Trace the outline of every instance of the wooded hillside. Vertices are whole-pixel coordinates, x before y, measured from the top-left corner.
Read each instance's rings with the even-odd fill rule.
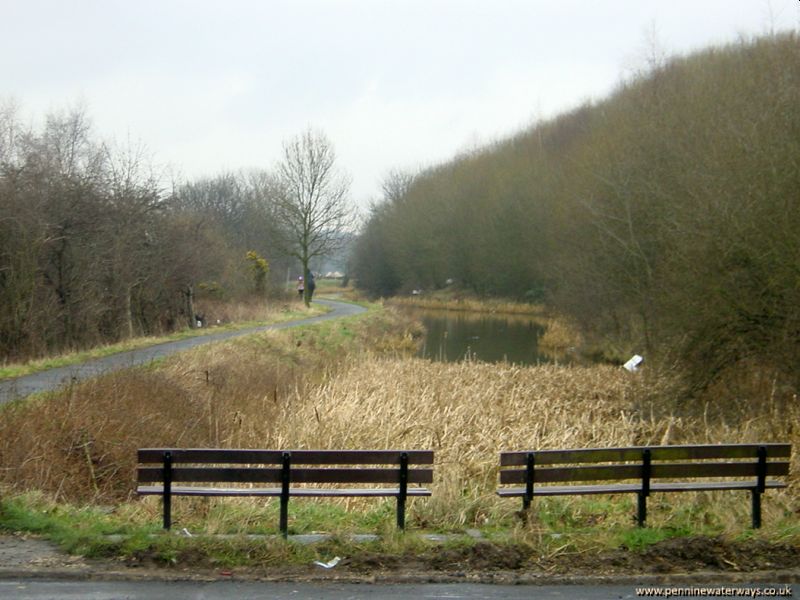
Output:
[[[270,291],[279,295],[285,288],[287,269],[302,273],[292,224],[281,218],[278,207],[293,207],[299,200],[290,192],[291,181],[275,172],[262,170],[173,183],[155,170],[141,147],[116,147],[100,140],[91,128],[88,116],[79,109],[50,114],[40,129],[23,126],[13,105],[0,105],[0,361],[28,359],[144,335],[158,334],[195,325],[195,298],[264,302]],[[311,243],[337,229],[329,218],[325,227],[303,231],[313,257],[324,257],[337,243]],[[335,174],[333,149],[322,133],[304,133],[313,148],[328,151],[327,173]],[[320,175],[307,190],[319,205],[326,198]]]
[[[800,39],[790,32],[671,59],[620,85],[608,99],[581,107],[505,140],[416,174],[394,174],[386,181],[384,202],[374,206],[360,238],[354,261],[359,286],[377,296],[443,287],[448,279],[473,292],[541,301],[580,324],[591,336],[624,354],[635,350],[662,364],[684,368],[693,389],[704,389],[732,370],[768,372],[776,385],[800,383],[800,198]]]

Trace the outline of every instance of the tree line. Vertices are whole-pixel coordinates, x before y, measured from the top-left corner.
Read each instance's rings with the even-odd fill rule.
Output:
[[[419,172],[394,172],[385,179],[383,200],[372,207],[352,259],[358,284],[376,297],[442,287],[448,279],[478,294],[508,296],[547,304],[573,320],[591,337],[626,358],[634,350],[665,366],[680,369],[693,389],[705,389],[737,370],[763,370],[796,387],[800,382],[800,239],[800,42],[794,32],[737,42],[658,62],[619,85],[609,98],[584,105],[506,139]]]
[[[283,159],[274,169],[222,174],[186,182],[165,181],[163,174],[156,172],[141,147],[118,147],[99,140],[82,108],[49,114],[40,129],[22,126],[14,104],[0,105],[0,360],[21,360],[143,335],[166,332],[195,324],[194,299],[199,296],[260,301],[284,291],[287,269],[296,272],[309,269],[309,260],[334,248],[337,241],[325,233],[348,219],[347,180],[338,172],[332,145],[323,133],[311,130],[285,142]],[[313,179],[316,187],[296,184],[298,175],[285,165],[291,165]],[[314,162],[321,153],[326,161]]]

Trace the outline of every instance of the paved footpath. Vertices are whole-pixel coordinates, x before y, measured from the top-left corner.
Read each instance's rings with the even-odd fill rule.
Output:
[[[328,313],[314,317],[233,331],[219,332],[175,341],[167,342],[144,348],[123,352],[71,366],[52,369],[17,378],[0,381],[0,404],[35,393],[53,390],[67,383],[87,379],[103,373],[148,363],[163,357],[204,344],[220,341],[264,331],[284,329],[357,314],[367,310],[358,305],[332,300],[317,300],[314,302],[331,308]]]

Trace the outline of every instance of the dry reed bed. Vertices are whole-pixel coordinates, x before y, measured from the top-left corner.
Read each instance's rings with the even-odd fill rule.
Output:
[[[211,298],[204,298],[197,301],[195,305],[196,312],[205,316],[207,326],[218,324],[255,322],[267,321],[272,322],[278,321],[290,311],[301,311],[304,307],[294,295],[285,297],[279,298],[270,298],[267,302],[262,298],[256,298],[246,301],[230,301]]]
[[[800,443],[794,424],[800,415],[796,401],[778,413],[766,411],[747,418],[736,415],[727,420],[680,417],[645,408],[654,384],[614,366],[519,366],[473,362],[441,363],[360,353],[333,360],[346,352],[322,347],[323,333],[299,332],[270,332],[229,343],[203,347],[176,357],[157,368],[131,370],[86,382],[53,397],[6,408],[0,415],[0,461],[3,482],[18,489],[40,489],[61,499],[115,503],[133,496],[136,448],[149,446],[285,448],[433,448],[436,452],[434,497],[413,504],[411,517],[417,525],[444,527],[477,524],[517,510],[519,503],[495,498],[498,451],[505,449],[584,447],[661,443],[709,443],[782,440]],[[407,342],[409,332],[397,334],[394,343],[372,323],[356,329],[356,338],[368,336],[387,348]],[[747,523],[748,503],[728,493],[736,521]],[[796,506],[795,492],[788,492],[779,506]],[[347,501],[348,507],[374,507],[374,501]],[[151,503],[148,518],[157,518],[157,503]],[[684,494],[681,502],[694,502],[692,494]],[[766,511],[774,510],[775,502],[766,502]]]
[[[519,503],[495,499],[498,452],[505,449],[592,447],[670,443],[709,443],[784,440],[792,437],[791,420],[800,416],[796,408],[789,421],[756,419],[710,424],[703,420],[661,416],[641,408],[649,394],[645,380],[622,369],[609,366],[546,366],[526,367],[469,362],[443,364],[417,359],[357,361],[324,385],[312,391],[298,412],[286,415],[280,442],[289,447],[365,448],[369,447],[432,448],[437,452],[435,494],[417,512],[421,520],[434,523],[482,523],[496,510],[514,511]],[[745,514],[749,505],[737,498],[740,510]],[[685,494],[687,500],[694,501],[695,495]]]
[[[414,297],[396,297],[386,302],[392,306],[405,306],[428,309],[458,311],[482,313],[521,314],[542,317],[546,312],[542,305],[500,300],[465,298],[424,297],[416,296]]]
[[[191,447],[269,444],[269,439],[238,436],[244,423],[259,421],[259,435],[277,424],[273,414],[278,404],[299,392],[297,373],[313,368],[301,352],[285,351],[274,345],[276,334],[266,333],[241,342],[209,345],[176,356],[157,368],[133,369],[114,373],[78,384],[58,393],[5,407],[0,416],[0,461],[3,482],[19,489],[39,489],[55,495],[62,500],[107,502],[125,499],[134,487],[135,452],[138,447],[169,445]]]
[[[392,348],[409,344],[411,334],[395,314],[379,315],[349,324],[357,335],[336,336],[336,328],[349,327],[345,323],[279,332],[266,332],[231,341],[204,346],[174,356],[156,367],[126,370],[89,380],[52,394],[3,407],[0,413],[0,483],[18,489],[38,489],[54,495],[60,500],[114,502],[127,498],[134,487],[135,448],[164,445],[190,447],[226,446],[271,447],[278,443],[276,432],[282,427],[282,415],[301,402],[306,390],[330,376],[344,356],[368,336],[374,346]]]

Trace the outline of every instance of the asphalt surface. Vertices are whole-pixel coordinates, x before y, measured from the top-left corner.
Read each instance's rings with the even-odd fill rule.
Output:
[[[263,331],[284,329],[358,314],[366,310],[362,306],[338,301],[318,299],[314,302],[331,308],[328,313],[314,317],[234,331],[219,332],[160,344],[88,361],[82,364],[48,370],[16,378],[0,381],[0,404],[36,393],[54,390],[68,383],[84,380],[107,372],[149,363],[172,354],[206,344],[230,339]]]
[[[117,581],[86,581],[22,580],[0,581],[0,598],[12,598],[20,600],[42,600],[50,598],[92,600],[168,598],[172,600],[202,599],[207,600],[237,599],[248,600],[254,599],[297,600],[323,599],[338,600],[363,599],[398,600],[409,598],[422,599],[486,599],[509,600],[535,599],[552,600],[556,599],[585,600],[631,599],[645,596],[638,585],[579,585],[535,586],[460,583],[450,584],[362,584],[327,582],[323,583],[248,582],[226,581],[207,582]],[[689,593],[689,597],[706,595],[701,590],[717,591],[722,596],[753,597],[777,593],[784,597],[793,591],[791,585],[730,585],[697,587],[697,594]],[[656,586],[662,592],[681,589],[673,586]]]
[[[407,598],[428,599],[466,599],[493,598],[507,600],[538,598],[580,599],[633,598],[634,590],[630,587],[600,589],[585,587],[579,588],[569,587],[530,588],[522,586],[490,586],[478,584],[385,585],[249,582],[79,582],[22,580],[0,582],[0,598],[39,600],[46,598],[78,598],[87,600],[168,598],[172,600],[195,599],[289,599],[296,600],[319,599],[341,600],[367,598],[394,600]]]

